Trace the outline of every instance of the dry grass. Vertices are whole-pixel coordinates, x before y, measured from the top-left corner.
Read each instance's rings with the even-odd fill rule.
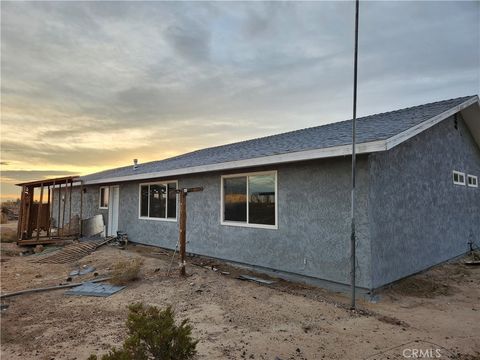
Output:
[[[6,227],[2,227],[0,231],[0,241],[4,243],[9,243],[18,241],[17,240],[17,236],[16,229],[14,229]]]
[[[121,261],[115,264],[111,276],[113,277],[108,281],[115,285],[125,285],[135,280],[139,279],[140,271],[144,261],[140,258],[136,258],[129,261]]]

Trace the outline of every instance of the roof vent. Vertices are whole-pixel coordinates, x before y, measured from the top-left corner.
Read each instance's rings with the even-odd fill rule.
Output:
[[[136,170],[138,166],[138,159],[133,159],[133,170]]]

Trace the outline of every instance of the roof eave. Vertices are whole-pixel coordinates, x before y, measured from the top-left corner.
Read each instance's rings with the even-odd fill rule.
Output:
[[[451,116],[461,111],[466,109],[474,104],[480,104],[478,96],[474,96],[462,103],[444,112],[425,121],[402,132],[387,139],[387,146],[386,151],[404,142],[422,132],[446,119]]]
[[[160,178],[197,173],[201,173],[217,171],[238,169],[251,167],[280,164],[325,158],[351,155],[352,149],[352,145],[341,145],[332,147],[296,152],[254,158],[220,163],[169,170],[130,175],[127,176],[104,178],[92,180],[85,179],[84,184],[89,185],[97,184],[112,183]],[[356,149],[357,154],[361,154],[387,150],[385,140],[375,141],[357,144]]]

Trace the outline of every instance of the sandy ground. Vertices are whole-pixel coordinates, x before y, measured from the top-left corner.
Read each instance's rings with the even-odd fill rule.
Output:
[[[405,359],[404,355],[412,355],[411,349],[440,351],[441,359],[480,359],[480,268],[470,268],[460,263],[441,266],[382,292],[378,303],[360,301],[361,312],[350,312],[343,304],[348,304],[348,297],[317,288],[281,281],[269,286],[239,280],[235,277],[244,271],[217,262],[215,266],[221,270],[216,272],[201,266],[207,264],[200,258],[189,259],[188,278],[180,278],[176,273],[166,277],[172,255],[155,248],[131,245],[126,251],[106,245],[76,263],[65,265],[36,264],[32,260],[38,256],[13,256],[20,251],[14,244],[2,244],[1,293],[64,283],[71,270],[83,265],[95,266],[100,276],[106,275],[115,263],[122,259],[140,257],[144,259],[141,278],[122,291],[107,298],[64,296],[65,289],[8,298],[1,302],[10,306],[1,315],[1,359],[85,359],[92,353],[100,354],[121,343],[125,335],[126,306],[138,301],[162,307],[172,303],[179,319],[189,318],[194,328],[194,336],[199,339],[197,359]],[[83,281],[94,276],[90,274],[73,280]],[[222,275],[220,271],[229,271],[231,275]]]

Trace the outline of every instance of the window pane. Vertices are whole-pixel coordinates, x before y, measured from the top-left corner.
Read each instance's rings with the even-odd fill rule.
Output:
[[[100,207],[108,207],[109,188],[107,187],[104,187],[100,188]]]
[[[168,186],[168,206],[167,213],[168,213],[167,217],[170,218],[176,218],[176,194],[174,191],[170,191],[176,189],[176,184],[174,183],[169,183]]]
[[[235,221],[246,222],[246,185],[247,177],[239,177],[237,178],[224,178],[224,221]]]
[[[267,175],[249,176],[249,223],[258,224],[275,225],[275,175]]]
[[[166,190],[165,185],[150,185],[150,209],[149,216],[159,218],[165,218],[166,210]]]
[[[143,185],[145,186],[141,186],[141,190],[140,209],[140,216],[143,217],[148,217],[148,193],[149,193],[148,189],[148,185]]]

